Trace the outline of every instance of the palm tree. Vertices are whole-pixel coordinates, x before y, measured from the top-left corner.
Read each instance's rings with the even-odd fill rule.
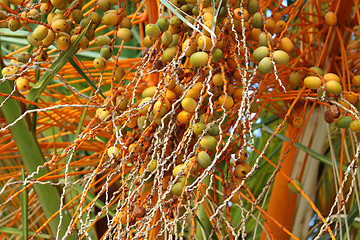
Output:
[[[356,136],[360,129],[358,109],[359,63],[359,1],[259,1],[255,0],[183,1],[150,0],[138,1],[44,1],[40,3],[13,0],[1,2],[1,57],[2,79],[0,83],[0,140],[1,202],[0,238],[7,239],[131,239],[235,239],[242,238],[265,239],[328,239],[357,237],[359,208],[358,161],[359,149]]]

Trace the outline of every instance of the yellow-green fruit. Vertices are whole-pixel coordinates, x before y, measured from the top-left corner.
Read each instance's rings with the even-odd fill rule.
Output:
[[[268,48],[264,46],[259,46],[261,47],[256,48],[253,53],[253,56],[255,61],[261,61],[264,57],[268,57],[269,56],[269,52]]]
[[[211,151],[215,151],[217,143],[217,141],[215,137],[208,135],[207,135],[203,137],[200,142],[200,146],[205,149]]]
[[[210,38],[206,36],[200,36],[198,39],[197,43],[201,50],[206,51],[206,52],[210,51],[213,46],[213,44],[211,38]]]
[[[155,24],[148,24],[145,28],[145,32],[149,37],[154,38],[158,38],[160,36],[161,32],[159,27]]]
[[[210,127],[211,123],[208,123],[206,127],[210,129],[208,129],[208,134],[212,136],[218,136],[220,132],[219,125],[216,123],[214,123],[212,127]]]
[[[319,77],[313,76],[309,76],[304,79],[304,83],[305,87],[309,88],[310,89],[317,89],[321,86],[322,82],[321,84],[321,79]]]
[[[107,62],[105,58],[101,57],[98,57],[94,59],[93,63],[95,68],[99,70],[105,70],[107,66]]]
[[[44,39],[45,39],[48,34],[48,30],[47,27],[46,27],[42,25],[38,25],[34,31],[33,31],[32,35],[35,40],[40,41]]]
[[[340,83],[336,81],[332,80],[331,80],[327,82],[326,83],[325,87],[326,91],[327,91],[331,94],[340,94],[342,91],[342,87]]]
[[[209,56],[208,55],[206,52],[196,52],[191,55],[190,60],[191,65],[195,67],[201,67],[206,65],[208,61]]]
[[[196,135],[200,135],[204,132],[202,131],[205,130],[206,126],[201,122],[197,122],[199,123],[195,123],[193,127],[193,130]]]
[[[171,44],[170,43],[169,47],[173,47],[178,45],[179,39],[179,34],[173,34],[173,40]]]
[[[16,31],[21,28],[22,25],[21,24],[19,20],[15,19],[10,19],[8,24],[8,28],[12,31]]]
[[[140,129],[142,131],[146,130],[144,129],[150,124],[145,124],[146,116],[139,116],[137,119],[137,123],[138,129]],[[148,121],[147,123],[149,123]]]
[[[89,18],[83,18],[80,22],[80,28],[84,29],[90,22],[92,20]]]
[[[35,20],[35,21],[39,20],[40,15],[38,10],[34,8],[32,9],[30,9],[29,14],[30,19]]]
[[[3,76],[4,77],[5,77],[9,80],[15,80],[15,76],[12,76],[15,74],[15,70],[11,67],[6,67],[4,68],[3,68],[1,72]]]
[[[192,14],[196,16],[200,15],[199,14],[199,10],[198,6],[195,6],[192,10]],[[190,1],[195,1],[196,3],[196,0],[187,0],[187,2]]]
[[[264,46],[267,47],[268,45],[268,41],[270,41],[270,45],[274,44],[273,43],[273,39],[271,35],[272,34],[266,33],[268,34],[262,33],[259,36],[259,44],[260,46]]]
[[[115,157],[119,154],[120,150],[118,147],[117,147],[112,146],[108,148],[107,153],[110,158],[115,156]]]
[[[110,37],[109,37],[105,35],[101,35],[101,36],[96,37],[95,42],[95,44],[101,47],[106,45],[110,45],[111,41]]]
[[[290,181],[288,184],[288,187],[290,191],[291,192],[295,194],[299,194],[300,192]],[[301,188],[301,184],[298,180],[294,179],[292,179],[295,184],[300,188]]]
[[[190,39],[186,39],[182,45],[182,51],[185,51],[185,55],[186,57],[190,57],[196,50],[196,43],[193,41],[192,43]]]
[[[143,90],[142,94],[142,98],[143,97],[145,98],[154,96],[155,92],[156,92],[157,86],[152,86],[150,87],[149,87]]]
[[[358,133],[360,132],[360,122],[359,120],[355,120],[351,122],[350,125],[350,129],[355,132]]]
[[[153,42],[149,36],[146,36],[143,41],[144,46],[147,48],[149,48],[153,46],[154,44],[154,40]]]
[[[248,173],[251,169],[251,167],[248,163],[244,162],[242,162],[238,164],[235,168],[235,169],[234,173],[236,177],[240,178],[244,178]]]
[[[126,73],[125,72],[124,68],[120,66],[117,66],[115,70],[115,74],[114,75],[116,80],[118,81],[122,80]]]
[[[59,36],[61,37],[57,38],[56,43],[57,41],[57,46],[59,50],[64,51],[68,49],[71,43],[71,41],[69,37],[67,36]]]
[[[247,7],[247,11],[251,14],[254,14],[259,11],[260,7],[259,8],[258,0],[249,0]]]
[[[104,46],[100,49],[100,55],[106,59],[107,60],[111,58],[112,54],[112,50],[110,46],[106,45]]]
[[[86,36],[83,36],[78,43],[78,45],[81,49],[85,49],[88,48],[89,44],[89,41]],[[74,34],[76,35],[72,35],[71,38],[71,43],[72,43],[80,36],[78,35]],[[100,49],[100,53],[101,55],[105,53],[101,53],[101,50]]]
[[[218,99],[220,105],[223,106],[224,106],[225,109],[228,110],[233,107],[234,103],[233,98],[231,96],[221,95]]]
[[[148,167],[149,172],[152,172],[156,170],[157,166],[157,160],[153,159],[154,160],[151,160],[148,166],[149,168]]]
[[[204,113],[200,115],[199,118],[199,122],[204,123],[205,123],[205,119],[207,118],[205,114]]]
[[[251,21],[252,26],[255,28],[262,28],[264,24],[262,16],[259,12],[256,12],[253,16],[252,20]]]
[[[10,60],[10,64],[15,71],[17,71],[21,69],[21,63],[16,60],[12,60],[14,59]]]
[[[157,116],[154,120],[154,122],[158,125],[160,125],[164,124],[161,122],[164,122],[165,125],[166,124],[169,122],[170,118],[170,116],[165,116],[167,117],[161,116]],[[151,114],[153,114],[152,112]]]
[[[168,107],[166,103],[160,99],[156,101],[153,108],[153,112],[156,116],[157,113],[159,118],[160,117],[164,116],[167,112],[168,111]]]
[[[265,74],[270,72],[273,68],[273,64],[269,57],[264,57],[259,63],[258,68],[261,73]]]
[[[96,112],[98,112],[98,116],[100,120],[105,121],[103,120],[108,120],[111,116],[111,112],[105,108],[101,108]]]
[[[69,35],[72,30],[73,29],[75,28],[75,25],[73,21],[69,19],[65,20],[67,21],[67,28],[65,30],[66,34],[67,32]]]
[[[300,73],[296,72],[292,72],[289,77],[289,81],[291,86],[296,87],[298,87],[300,85],[301,81],[301,77]]]
[[[58,19],[54,21],[53,21],[52,25],[51,25],[54,32],[58,33],[59,32],[64,32],[66,29],[68,25],[66,21],[67,20],[62,19]]]
[[[45,49],[43,47],[42,49],[36,52],[35,55],[35,57],[36,55],[35,60],[39,62],[44,61],[46,61],[48,57],[48,55]]]
[[[71,12],[71,16],[75,23],[79,24],[84,17],[82,11],[79,9],[75,9]]]
[[[320,76],[324,76],[324,74],[323,70],[318,67],[310,67],[310,71],[311,70],[320,75]],[[311,76],[315,76],[317,75],[312,72],[309,72],[309,75]]]
[[[52,22],[56,20],[54,18],[56,14],[55,12],[52,12],[48,14],[47,17],[47,21],[49,25],[52,25]],[[27,19],[29,15],[27,12],[23,12],[21,17],[25,19]]]
[[[98,26],[101,22],[101,15],[100,17],[99,13],[95,12],[91,12],[87,15],[87,19],[88,18],[92,20],[92,24],[96,26]]]
[[[108,0],[99,0],[98,3],[98,5],[99,9],[103,11],[104,12],[108,11],[111,7],[111,5]]]
[[[214,85],[220,87],[224,85],[224,81],[221,73],[219,73],[215,74],[212,78],[212,81]]]
[[[164,32],[168,30],[169,26],[169,24],[165,18],[159,18],[156,23],[156,24],[159,28],[162,31],[160,32]]]
[[[337,126],[340,128],[349,128],[351,123],[353,122],[353,119],[349,116],[342,116],[344,117],[340,117],[337,122]]]
[[[62,10],[66,9],[67,5],[67,2],[63,0],[50,0],[52,5],[56,8],[60,10]]]
[[[123,17],[119,24],[120,28],[128,28],[130,31],[132,28],[132,23],[130,19],[126,17]]]
[[[28,43],[32,46],[35,46],[36,47],[41,45],[42,41],[38,41],[33,38],[32,35],[29,35],[27,38]]]
[[[177,182],[176,185],[175,183],[173,187],[172,185],[171,192],[172,194],[178,196],[180,196],[182,193],[182,191],[184,187],[182,183],[181,182]]]
[[[16,85],[19,91],[25,91],[29,89],[30,88],[29,85],[29,80],[27,78],[23,77],[20,77],[16,79]]]
[[[150,106],[151,97],[147,97],[143,98],[139,103],[139,106],[144,105],[140,110],[139,108],[139,113],[143,114],[141,115],[146,115]]]
[[[124,41],[129,41],[133,38],[133,34],[129,29],[125,28],[120,28],[119,30],[118,28],[117,37]]]
[[[23,63],[27,63],[29,60],[31,56],[30,53],[26,52],[22,52],[18,54],[17,57],[17,61]]]
[[[161,39],[161,40],[164,45],[168,45],[171,44],[171,43],[173,39],[173,35],[170,31],[166,31],[162,34]]]
[[[259,111],[259,106],[257,102],[252,102],[250,105],[250,109],[249,109],[251,113],[257,113],[258,109]]]
[[[280,46],[279,44],[280,49],[284,51],[289,53],[292,52],[293,48],[293,44],[291,40],[289,38],[285,37],[283,37],[280,41]]]
[[[103,15],[102,20],[102,21],[105,25],[109,26],[113,26],[117,25],[118,21],[118,17],[117,14],[116,14],[112,12],[107,12]]]
[[[183,168],[185,170],[183,170],[186,175],[187,173],[187,169],[183,167],[185,167],[185,164],[180,164],[175,167],[174,168],[172,172],[174,177],[175,176],[176,177]]]
[[[322,98],[325,92],[325,97],[328,97],[329,96],[329,92],[327,91],[323,91],[322,87],[319,87],[317,90],[317,94],[319,98]]]
[[[324,80],[327,82],[332,80],[340,83],[340,79],[339,76],[333,73],[328,73],[324,75]]]
[[[174,15],[175,16],[171,17],[169,21],[170,25],[176,26],[180,26],[182,22],[181,20],[178,16]]]
[[[203,151],[202,151],[198,153],[197,158],[196,157],[197,162],[201,167],[206,168],[211,165],[212,161],[210,156],[207,152]]]
[[[64,32],[60,32],[56,34],[56,39],[62,36],[64,36],[68,38],[70,38],[70,35],[68,33]]]
[[[46,47],[47,47],[53,44],[55,40],[55,34],[52,30],[48,30],[47,36],[42,40],[43,46]]]
[[[289,54],[284,51],[280,50],[276,50],[275,52],[274,50],[273,56],[275,63],[282,65],[284,65],[288,64],[289,60]]]
[[[116,101],[116,105],[119,110],[124,111],[127,109],[128,99],[121,96],[117,96]]]
[[[186,111],[191,113],[195,112],[196,106],[197,108],[197,103],[194,99],[189,97],[185,97],[181,102],[181,104],[184,110],[186,110]]]
[[[165,49],[163,53],[163,59],[165,62],[169,62],[172,61],[172,60],[175,56],[177,52],[177,48],[175,47],[169,47]]]
[[[220,48],[216,48],[214,49],[213,49],[212,53],[212,57],[213,57],[211,61],[214,63],[216,63],[222,59],[223,55],[223,53],[221,49]]]
[[[57,11],[53,17],[52,19],[52,23],[59,19],[61,19],[65,20],[65,16],[64,16],[63,12],[59,12]]]

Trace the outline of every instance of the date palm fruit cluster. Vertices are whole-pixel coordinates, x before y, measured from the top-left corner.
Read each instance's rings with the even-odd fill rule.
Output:
[[[68,49],[74,41],[78,40],[78,46],[82,51],[95,46],[101,55],[93,59],[93,68],[101,72],[111,72],[112,89],[95,113],[97,123],[106,134],[108,142],[103,156],[116,167],[127,174],[123,179],[124,203],[118,208],[110,232],[122,225],[133,226],[155,218],[160,206],[164,215],[173,221],[186,218],[188,212],[180,211],[183,201],[187,208],[206,195],[219,173],[226,177],[226,186],[231,190],[221,197],[221,201],[230,201],[235,204],[246,194],[246,181],[254,170],[246,160],[251,149],[247,141],[252,126],[248,120],[257,118],[261,105],[255,90],[249,91],[250,85],[256,82],[259,86],[266,73],[274,76],[270,84],[293,90],[305,86],[311,94],[315,91],[319,92],[319,99],[335,99],[338,105],[356,104],[358,100],[352,92],[344,93],[340,77],[332,73],[324,74],[321,69],[314,67],[299,71],[289,71],[288,79],[280,79],[276,77],[279,72],[291,69],[292,60],[299,52],[297,44],[287,33],[286,15],[277,11],[266,17],[257,0],[231,0],[217,2],[215,7],[210,0],[199,1],[189,0],[171,1],[178,11],[146,25],[143,30],[145,34],[142,43],[144,47],[143,60],[136,68],[137,72],[132,79],[127,77],[132,71],[112,62],[118,57],[114,53],[115,43],[125,44],[133,39],[133,23],[125,9],[124,1],[98,0],[93,9],[84,14],[82,1],[45,0],[30,10],[23,10],[26,2],[2,0],[1,27],[6,27],[13,31],[24,29],[31,30],[27,40],[33,51],[19,53],[9,66],[2,69],[2,74],[6,79],[15,81],[17,89],[26,95],[35,81],[25,69],[51,62],[48,53],[50,46],[55,47],[60,54]],[[336,120],[340,129],[349,127],[356,132],[360,132],[360,123],[333,104],[325,115],[327,123]],[[336,25],[336,14],[328,12],[323,21],[330,27]],[[301,118],[294,121],[300,129],[304,123]],[[355,77],[352,82],[360,86],[360,79]],[[115,30],[102,35],[102,29]],[[17,14],[10,14],[15,6]],[[338,96],[343,96],[347,101],[342,101]]]

